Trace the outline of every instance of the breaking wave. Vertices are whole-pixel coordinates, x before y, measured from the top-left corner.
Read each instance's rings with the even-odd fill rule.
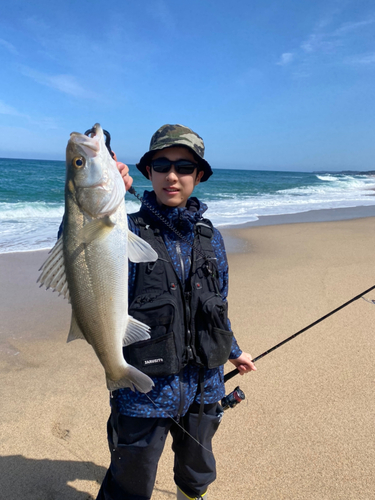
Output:
[[[375,176],[365,174],[321,172],[317,173],[219,169],[214,169],[214,174],[207,183],[200,183],[193,194],[207,204],[209,208],[205,215],[217,226],[232,225],[255,221],[262,216],[292,214],[314,210],[344,208],[375,205]],[[51,248],[56,241],[56,236],[64,211],[64,162],[50,162],[23,160],[0,160],[0,252],[24,251]],[[142,195],[144,189],[151,189],[150,183],[136,170],[135,166],[130,165],[135,190]],[[139,203],[132,195],[126,194],[126,205],[128,214],[139,210]],[[27,172],[27,178],[20,176],[19,172]]]

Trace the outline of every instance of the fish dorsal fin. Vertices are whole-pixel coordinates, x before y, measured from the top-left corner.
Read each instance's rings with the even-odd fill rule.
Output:
[[[130,261],[135,263],[146,262],[153,262],[158,259],[158,255],[156,251],[144,240],[132,232],[128,230],[128,257]]]
[[[67,341],[68,343],[72,341],[77,339],[81,339],[86,340],[77,322],[76,317],[74,311],[72,311],[71,320],[70,330],[69,332]]]
[[[129,345],[142,340],[146,340],[150,338],[150,327],[147,325],[137,320],[131,316],[128,316],[128,322],[123,340],[123,346]]]
[[[115,223],[111,220],[109,216],[104,216],[106,217],[91,220],[91,221],[84,225],[82,229],[78,232],[77,236],[79,243],[83,243],[88,244],[97,239],[103,239],[107,237],[114,227]]]
[[[51,288],[56,291],[70,302],[70,298],[67,280],[66,278],[63,249],[63,237],[61,236],[50,252],[49,256],[39,270],[42,272],[37,281],[40,283],[40,287],[44,285],[47,289]]]

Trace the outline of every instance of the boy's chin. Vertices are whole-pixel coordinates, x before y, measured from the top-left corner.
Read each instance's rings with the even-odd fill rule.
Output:
[[[166,206],[173,208],[182,207],[186,206],[186,202],[177,202],[167,201],[164,203],[162,203]]]
[[[181,200],[175,199],[169,199],[164,197],[158,198],[160,197],[157,197],[157,201],[159,205],[162,205],[173,208],[186,206],[186,200],[185,202],[180,199]]]

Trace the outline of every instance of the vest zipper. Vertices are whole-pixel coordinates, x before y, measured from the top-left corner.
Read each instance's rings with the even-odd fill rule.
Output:
[[[190,320],[191,322],[190,305],[190,294],[185,292],[185,266],[180,243],[178,240],[176,243],[176,251],[180,262],[181,270],[181,282],[183,294],[185,309],[186,333],[186,349],[189,362],[193,359],[193,354],[192,350],[190,346],[191,339]],[[179,375],[180,399],[180,405],[178,411],[178,419],[179,419],[183,410],[185,402],[183,382],[182,380],[184,368]]]
[[[185,268],[184,261],[182,255],[180,243],[178,240],[176,243],[176,251],[178,255],[180,261],[181,269],[181,274],[183,287],[185,288]]]
[[[190,305],[191,293],[185,291],[185,266],[180,243],[178,240],[176,243],[176,251],[178,255],[180,261],[182,276],[182,281],[181,281],[183,289],[184,300],[185,308],[186,330],[187,335],[186,342],[186,349],[188,357],[188,361],[193,360],[193,352],[191,346],[191,328],[190,330],[191,316]]]

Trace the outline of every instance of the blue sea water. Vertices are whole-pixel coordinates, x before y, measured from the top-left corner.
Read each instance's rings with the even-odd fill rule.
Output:
[[[369,174],[343,173],[311,173],[245,170],[227,169],[214,169],[214,174],[208,182],[200,184],[194,194],[208,205],[207,215],[217,227],[234,225],[257,220],[260,216],[292,214],[315,210],[375,205],[375,177]],[[54,245],[58,228],[64,211],[64,197],[65,165],[64,161],[53,161],[6,159],[0,159],[0,253],[50,248]],[[133,185],[138,193],[143,194],[144,189],[151,189],[151,183],[140,174],[134,166],[130,165],[130,172],[134,179]],[[135,197],[127,192],[126,199],[128,213],[136,211],[140,205]]]

